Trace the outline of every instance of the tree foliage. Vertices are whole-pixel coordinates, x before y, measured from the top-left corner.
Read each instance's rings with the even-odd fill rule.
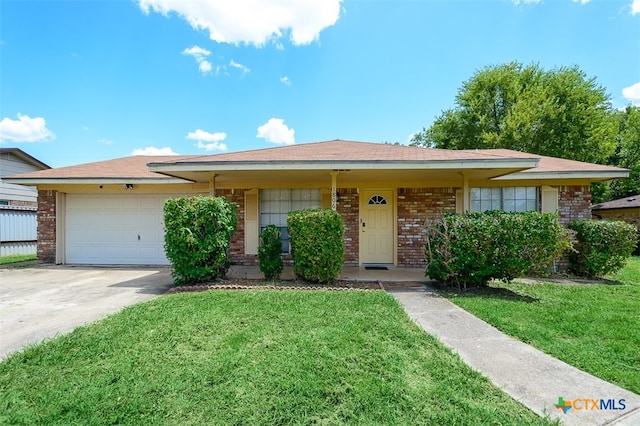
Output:
[[[611,159],[610,164],[631,169],[629,178],[611,182],[610,189],[609,199],[616,199],[630,196],[640,194],[640,107],[635,107],[629,106],[623,111],[618,111],[617,116],[619,123],[619,131],[617,141],[617,148],[615,154]]]
[[[458,93],[455,107],[445,111],[438,117],[430,128],[414,135],[411,145],[450,149],[480,149],[505,148],[537,154],[590,162],[605,163],[616,149],[617,123],[613,115],[609,97],[604,88],[596,83],[595,78],[588,78],[578,67],[563,67],[546,70],[535,64],[526,66],[520,63],[513,62],[484,68],[463,84]]]

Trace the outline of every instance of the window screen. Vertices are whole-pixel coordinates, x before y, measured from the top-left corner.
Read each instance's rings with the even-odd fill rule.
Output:
[[[321,204],[321,198],[320,189],[265,189],[260,191],[260,228],[261,232],[267,225],[275,225],[280,229],[281,235],[282,250],[285,254],[289,252],[289,239],[287,225],[288,212],[310,208],[319,208]]]
[[[501,210],[509,212],[515,212],[538,211],[538,187],[507,187],[503,188],[471,188],[471,211]]]

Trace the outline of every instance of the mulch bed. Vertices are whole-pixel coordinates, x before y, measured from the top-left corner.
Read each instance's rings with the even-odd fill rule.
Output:
[[[351,291],[358,291],[385,290],[389,288],[408,287],[419,287],[423,284],[416,282],[393,282],[371,281],[354,281],[338,280],[328,284],[323,284],[311,283],[300,281],[272,281],[241,279],[234,279],[230,280],[221,280],[210,283],[203,283],[202,285],[178,286],[171,288],[168,293],[193,292],[197,291],[220,290],[298,290]]]

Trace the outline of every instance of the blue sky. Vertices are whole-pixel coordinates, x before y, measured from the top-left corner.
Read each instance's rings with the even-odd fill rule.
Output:
[[[0,7],[0,147],[17,147],[55,167],[144,153],[210,154],[334,139],[408,143],[410,135],[430,125],[442,110],[452,107],[460,85],[483,67],[511,61],[538,63],[545,68],[576,65],[605,88],[616,108],[640,103],[640,0],[410,0],[233,0],[56,1],[2,0]]]

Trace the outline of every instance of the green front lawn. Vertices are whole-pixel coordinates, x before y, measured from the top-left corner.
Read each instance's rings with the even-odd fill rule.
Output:
[[[639,394],[640,391],[640,257],[631,258],[624,270],[607,278],[617,281],[594,284],[510,283],[492,282],[489,289],[461,292],[445,291],[441,293],[458,305],[508,334],[576,367]]]
[[[498,390],[412,322],[391,296],[383,292],[276,291],[256,290],[173,294],[127,308],[108,318],[12,356],[0,364],[0,423],[5,424],[433,424],[549,424]]]
[[[32,255],[17,255],[1,256],[0,259],[0,265],[4,264],[8,264],[22,262],[26,261],[37,260],[37,256],[34,254]]]

